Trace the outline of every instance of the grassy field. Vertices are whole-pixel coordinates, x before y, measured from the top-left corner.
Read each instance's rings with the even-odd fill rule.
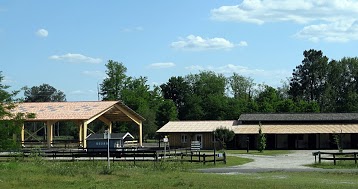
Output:
[[[321,163],[317,163],[309,165],[308,166],[316,168],[331,169],[358,169],[358,164],[354,164],[356,163],[353,161],[337,161],[337,163],[338,164],[334,165],[333,161],[325,161]]]
[[[0,162],[0,188],[34,188],[38,189],[47,188],[65,189],[78,188],[94,189],[107,188],[213,188],[322,188],[326,189],[333,188],[355,188],[358,184],[357,175],[353,174],[317,173],[318,172],[306,173],[294,173],[278,172],[247,174],[239,174],[231,175],[198,173],[192,169],[199,168],[212,167],[213,164],[202,165],[201,163],[162,162],[157,163],[151,162],[137,162],[135,166],[132,162],[119,162],[111,163],[111,170],[106,169],[106,161],[59,162],[47,161],[38,158],[34,158],[27,162],[21,161],[14,161]],[[251,160],[233,157],[228,157],[229,165],[244,163]]]

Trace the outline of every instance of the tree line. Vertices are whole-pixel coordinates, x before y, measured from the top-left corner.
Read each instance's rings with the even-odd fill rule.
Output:
[[[319,50],[310,49],[303,52],[303,60],[292,72],[292,76],[279,87],[274,87],[264,84],[256,84],[252,78],[243,76],[236,72],[229,76],[211,71],[202,71],[196,74],[190,74],[183,76],[171,76],[168,81],[158,86],[149,86],[147,77],[141,76],[137,78],[126,75],[127,69],[123,63],[109,60],[106,65],[106,77],[100,85],[100,94],[103,100],[120,100],[147,119],[143,124],[145,138],[155,138],[155,131],[171,120],[233,120],[238,119],[239,115],[245,113],[297,113],[320,112],[358,112],[358,58],[344,57],[340,60],[330,59]],[[25,89],[24,95],[25,101],[66,101],[65,94],[49,85],[35,87]],[[137,128],[129,123],[115,123],[114,132],[131,132],[136,133]],[[50,91],[50,94],[43,94],[44,91]],[[96,123],[100,128],[100,123]]]

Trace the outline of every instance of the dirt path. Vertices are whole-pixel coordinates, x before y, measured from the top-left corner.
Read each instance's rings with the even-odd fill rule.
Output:
[[[227,174],[244,173],[262,172],[279,171],[297,172],[318,171],[323,171],[327,172],[332,171],[351,172],[355,170],[344,170],[330,169],[332,170],[317,168],[312,168],[304,165],[306,165],[314,163],[314,156],[312,156],[312,150],[302,150],[298,151],[294,151],[293,153],[281,155],[271,156],[260,155],[242,154],[228,154],[228,156],[235,156],[253,159],[255,161],[242,165],[223,168],[214,168],[204,169],[198,170],[202,172],[213,173],[225,173]]]

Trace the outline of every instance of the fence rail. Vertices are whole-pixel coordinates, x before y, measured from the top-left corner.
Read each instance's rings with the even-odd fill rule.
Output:
[[[358,152],[323,152],[317,151],[319,152],[313,152],[312,155],[315,156],[315,162],[317,162],[317,155],[318,157],[318,161],[320,164],[322,160],[328,160],[332,161],[333,160],[335,166],[336,164],[336,162],[342,160],[355,161],[355,164],[357,164],[358,157],[357,156]]]
[[[215,164],[218,162],[223,162],[226,164],[226,153],[215,153],[207,151],[202,152],[200,151],[176,150],[173,150],[165,152],[162,150],[148,150],[142,149],[124,148],[117,151],[111,149],[109,155],[112,161],[133,161],[134,163],[137,161],[170,161],[177,160],[189,162],[197,162],[205,164],[211,162]],[[83,150],[84,149],[68,150],[69,149],[61,150],[24,150],[16,152],[4,152],[0,153],[0,159],[12,158],[16,157],[25,158],[36,156],[54,160],[71,160],[73,161],[82,158],[81,160],[89,159],[87,160],[96,160],[105,159],[107,160],[108,156],[108,152],[104,149],[95,149],[95,148]]]

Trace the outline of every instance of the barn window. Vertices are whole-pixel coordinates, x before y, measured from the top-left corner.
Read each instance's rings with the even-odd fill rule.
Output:
[[[181,137],[181,143],[187,143],[187,140],[188,138],[186,134],[182,134]]]

